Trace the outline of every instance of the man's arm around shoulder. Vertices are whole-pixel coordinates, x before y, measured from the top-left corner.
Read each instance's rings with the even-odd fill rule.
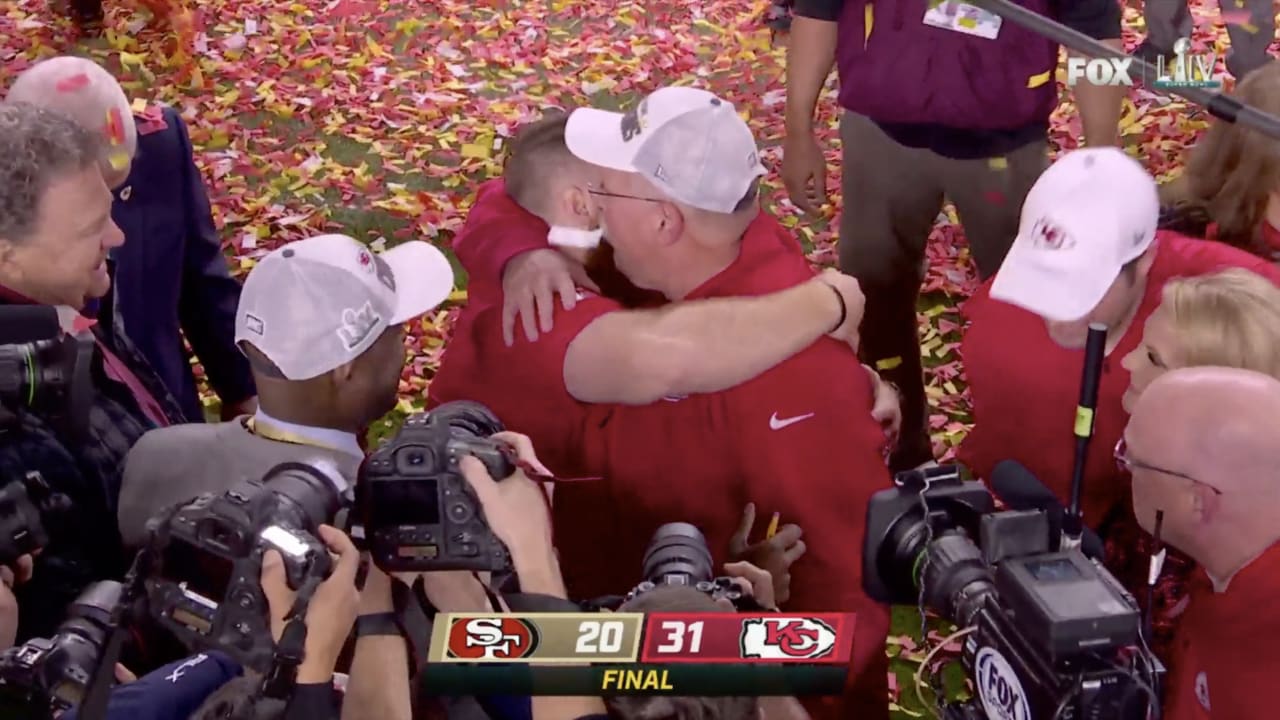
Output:
[[[783,291],[762,297],[718,298],[677,303],[659,309],[612,312],[601,316],[585,327],[569,344],[564,363],[564,384],[572,396],[583,402],[604,403],[647,404],[671,395],[683,395],[721,391],[751,379],[811,345],[825,334],[861,321],[862,299],[853,279],[841,280],[828,274]],[[853,282],[853,286],[836,289],[836,284]]]

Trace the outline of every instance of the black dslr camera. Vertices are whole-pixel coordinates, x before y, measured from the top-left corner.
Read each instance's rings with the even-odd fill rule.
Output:
[[[290,587],[297,589],[309,580],[322,581],[332,570],[328,548],[313,535],[320,524],[331,522],[343,503],[336,481],[320,469],[301,463],[282,463],[260,479],[246,480],[220,495],[207,494],[149,522],[150,544],[146,551],[155,559],[144,583],[150,612],[155,620],[191,648],[222,650],[247,667],[266,673],[274,656],[267,603],[260,584],[264,551],[275,549],[282,555]]]
[[[356,488],[353,536],[362,538],[376,565],[385,572],[418,572],[447,570],[504,571],[511,567],[508,551],[487,525],[480,507],[458,466],[460,459],[471,454],[482,462],[496,481],[512,476],[518,466],[512,449],[489,437],[505,428],[485,406],[469,401],[454,401],[408,418],[394,438],[370,455],[362,466]]]
[[[955,465],[896,475],[894,487],[875,494],[868,505],[863,558],[865,592],[884,603],[920,605],[933,609],[962,628],[976,627],[965,639],[962,662],[974,683],[977,700],[947,707],[945,718],[1016,718],[1023,720],[1070,718],[1144,719],[1159,671],[1140,634],[1140,615],[1135,601],[1107,571],[1075,549],[1050,552],[1049,522],[1042,511],[995,512],[993,499],[982,483],[962,480]]]
[[[49,541],[45,520],[70,508],[70,500],[66,495],[53,492],[39,472],[31,471],[20,481],[13,481],[0,488],[0,565],[11,565],[20,557],[45,546]]]
[[[643,581],[627,594],[623,601],[628,601],[659,586],[687,586],[706,594],[714,600],[729,599],[739,611],[757,611],[762,609],[749,593],[744,593],[741,588],[731,577],[716,577],[713,557],[705,538],[698,528],[688,523],[676,522],[662,525],[655,532],[645,552],[642,567]]]
[[[109,634],[109,619],[121,597],[122,587],[118,582],[104,581],[89,586],[69,608],[68,617],[59,627],[57,633],[49,639],[33,639],[21,646],[10,648],[0,654],[0,717],[16,720],[48,720],[79,704],[91,677],[98,665]]]
[[[0,306],[0,427],[12,427],[17,419],[16,412],[23,407],[47,420],[57,431],[71,439],[82,439],[87,431],[89,411],[92,400],[91,364],[96,347],[93,336],[88,332],[62,334],[55,308],[48,306]]]

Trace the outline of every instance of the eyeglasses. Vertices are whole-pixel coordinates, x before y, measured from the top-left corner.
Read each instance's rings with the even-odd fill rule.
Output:
[[[663,199],[653,198],[626,194],[614,193],[589,187],[587,188],[588,193],[595,196],[617,198],[637,200],[648,202],[657,203],[665,202]]]
[[[1142,469],[1184,479],[1198,485],[1202,485],[1210,489],[1217,495],[1223,495],[1222,491],[1211,485],[1184,473],[1149,464],[1135,459],[1129,454],[1125,438],[1121,437],[1115,446],[1114,455],[1118,468],[1123,472],[1132,474],[1135,469]]]

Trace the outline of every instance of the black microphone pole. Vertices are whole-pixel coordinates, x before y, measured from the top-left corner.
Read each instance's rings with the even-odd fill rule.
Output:
[[[1157,68],[1149,63],[1111,47],[1098,40],[1025,8],[1009,0],[965,0],[970,4],[978,7],[1054,41],[1067,48],[1090,57],[1103,58],[1131,58],[1131,67],[1141,70],[1144,78],[1158,78]],[[1161,92],[1179,96],[1205,108],[1213,115],[1228,122],[1237,123],[1274,138],[1280,139],[1280,118],[1261,111],[1221,92],[1194,87],[1157,88]]]
[[[1083,521],[1081,507],[1081,497],[1089,447],[1092,437],[1108,328],[1101,323],[1090,323],[1088,332],[1080,394],[1075,420],[1074,431],[1076,439],[1071,489],[1070,505],[1063,519],[1062,548],[1079,548],[1083,529]]]

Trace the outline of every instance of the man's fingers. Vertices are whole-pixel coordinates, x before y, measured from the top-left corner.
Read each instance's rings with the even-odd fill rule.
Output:
[[[345,582],[354,583],[359,563],[359,552],[348,535],[342,531],[334,527],[322,524],[318,529],[318,533],[321,539],[331,551],[338,555],[338,561],[332,572],[330,577],[341,576]]]
[[[731,577],[744,579],[748,581],[753,585],[766,584],[772,584],[772,576],[768,571],[763,569],[748,562],[742,561],[739,562],[729,563],[724,566],[725,572]]]
[[[6,587],[13,588],[15,579],[13,571],[8,566],[0,566],[0,580]]]
[[[553,475],[538,459],[531,440],[527,435],[506,431],[494,434],[493,438],[509,444],[516,452],[518,459],[530,464],[534,469],[543,474],[548,475]]]
[[[509,348],[514,344],[514,331],[516,319],[519,312],[519,306],[508,297],[504,302],[502,314],[502,330],[504,342]]]
[[[749,503],[745,506],[739,526],[730,541],[731,549],[731,553],[736,555],[745,551],[748,546],[750,533],[754,526],[755,518],[755,508],[754,503]]]
[[[289,588],[283,559],[277,550],[269,550],[264,553],[260,583],[272,614],[276,617],[283,617],[292,608],[294,592]]]
[[[459,468],[483,507],[496,490],[496,482],[490,475],[483,463],[474,457],[469,455],[462,458],[459,462]]]
[[[137,680],[137,676],[122,664],[116,663],[114,667],[114,675],[117,682],[123,684],[131,683]]]
[[[24,555],[17,558],[16,565],[15,580],[19,583],[25,582],[30,579],[33,573],[34,560],[31,555]]]
[[[552,329],[554,308],[555,292],[553,287],[548,283],[544,283],[535,292],[535,299],[540,327],[542,332],[548,332]]]
[[[570,270],[571,278],[576,285],[589,289],[597,293],[601,292],[597,284],[592,280],[584,266],[573,262]],[[576,295],[576,287],[575,289],[575,297]]]
[[[537,341],[538,335],[534,295],[528,294],[519,301],[519,316],[527,339],[531,342]]]
[[[783,557],[787,564],[791,565],[804,555],[807,551],[807,547],[803,540],[800,540],[784,550]]]
[[[566,274],[561,276],[558,280],[557,292],[560,296],[561,304],[565,310],[572,310],[576,305],[578,292],[573,279],[570,275]],[[551,330],[548,326],[547,330]]]
[[[785,549],[790,547],[799,541],[803,534],[803,530],[798,525],[792,524],[787,524],[780,529],[768,542],[775,547]]]

